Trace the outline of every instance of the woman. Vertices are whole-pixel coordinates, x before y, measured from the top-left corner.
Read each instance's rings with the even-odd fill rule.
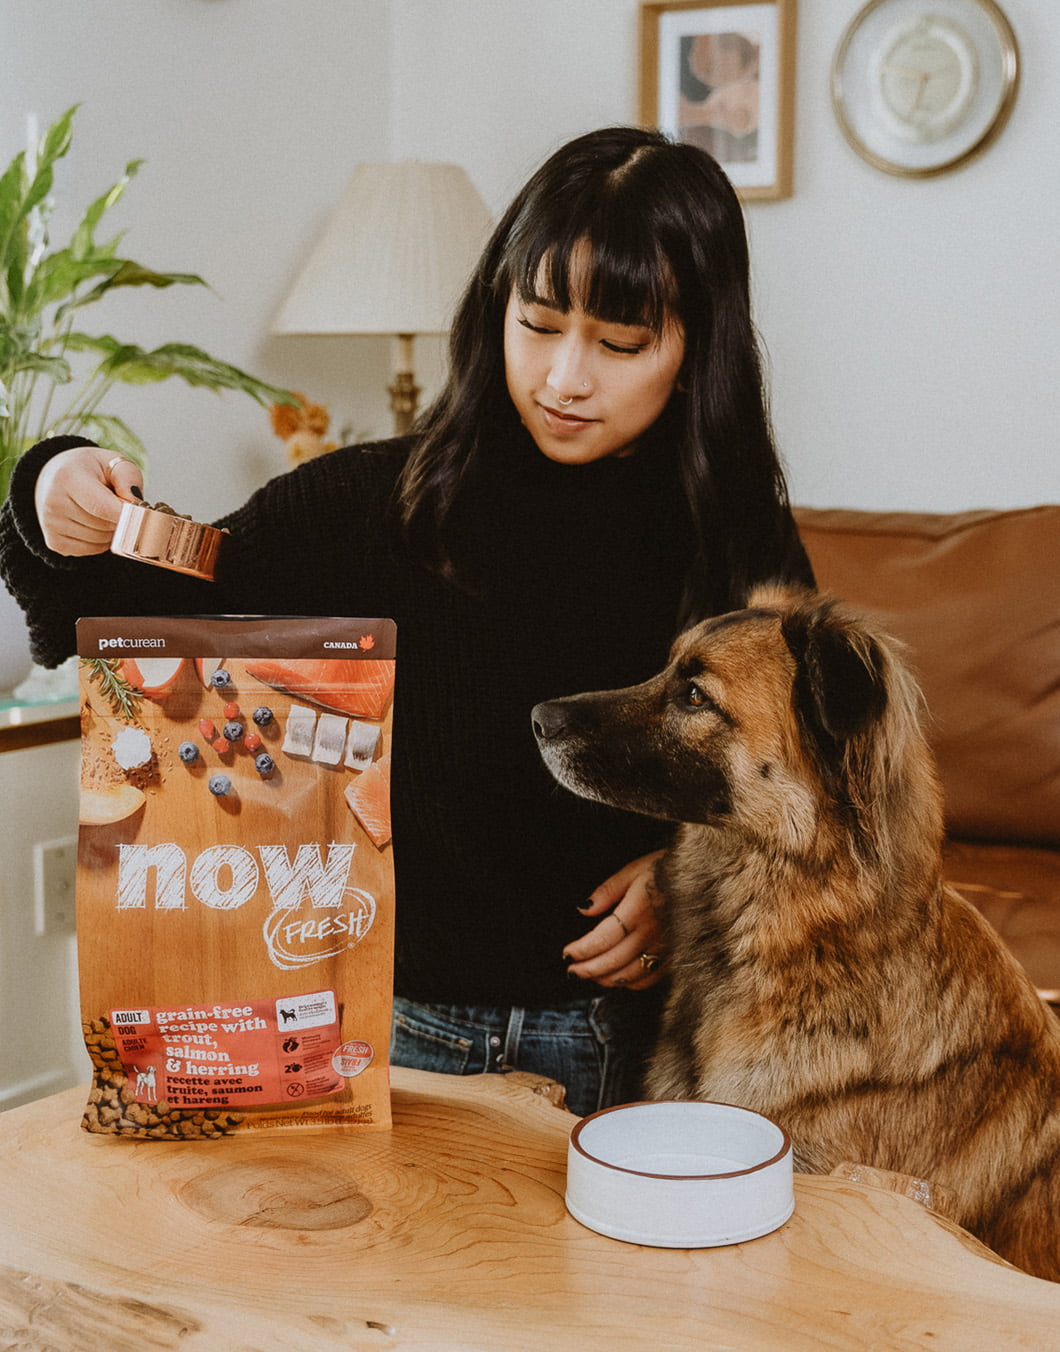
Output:
[[[555,153],[515,198],[486,248],[453,323],[448,382],[411,437],[324,455],[272,481],[219,524],[230,532],[213,585],[144,568],[105,553],[122,503],[140,486],[136,468],[79,438],[54,438],[22,457],[0,524],[0,566],[28,614],[38,661],[55,664],[71,652],[77,615],[215,612],[393,616],[399,628],[392,801],[398,901],[394,1061],[458,1074],[517,1067],[560,1080],[577,1114],[636,1096],[640,1062],[649,1044],[666,949],[651,869],[666,834],[663,825],[578,799],[555,786],[536,753],[529,710],[545,698],[636,682],[658,669],[676,632],[698,618],[740,605],[750,585],[772,578],[811,582],[768,426],[749,300],[747,244],[738,199],[708,155],[651,131],[615,127],[579,137]]]

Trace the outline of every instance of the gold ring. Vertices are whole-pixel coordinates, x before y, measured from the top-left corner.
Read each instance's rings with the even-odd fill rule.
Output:
[[[658,967],[662,960],[662,956],[658,954],[647,952],[642,952],[639,956],[639,961],[644,970],[649,972],[654,970]]]
[[[125,457],[120,455],[116,455],[107,462],[106,469],[108,474],[113,470],[115,466],[124,461]]]
[[[613,919],[615,919],[622,929],[625,936],[628,936],[631,932],[617,913],[617,911],[612,911],[610,914]]]

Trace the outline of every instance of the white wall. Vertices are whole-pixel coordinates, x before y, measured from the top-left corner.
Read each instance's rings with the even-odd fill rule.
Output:
[[[1023,83],[1011,120],[997,143],[965,167],[942,177],[916,181],[885,175],[865,164],[840,138],[827,95],[831,52],[855,5],[846,0],[804,0],[800,19],[795,197],[789,201],[750,209],[758,282],[759,318],[773,360],[776,426],[791,466],[795,497],[807,503],[946,510],[1055,501],[1060,497],[1060,255],[1056,222],[1060,208],[1056,129],[1060,122],[1060,9],[1050,0],[1001,0],[1023,51]]]

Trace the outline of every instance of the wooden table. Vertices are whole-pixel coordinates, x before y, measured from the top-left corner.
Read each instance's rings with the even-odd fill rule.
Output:
[[[334,1130],[238,1137],[199,1143],[142,1142],[89,1136],[78,1128],[85,1093],[75,1089],[0,1116],[0,1348],[40,1352],[376,1352],[388,1349],[457,1349],[461,1352],[674,1352],[678,1349],[881,1350],[920,1348],[1001,1351],[1060,1349],[1060,1286],[1031,1278],[990,1257],[973,1239],[907,1197],[840,1179],[796,1176],[796,1213],[781,1230],[747,1244],[708,1250],[651,1249],[608,1239],[579,1226],[564,1207],[566,1139],[574,1119],[549,1099],[550,1083],[520,1076],[452,1078],[396,1069],[393,1131]]]

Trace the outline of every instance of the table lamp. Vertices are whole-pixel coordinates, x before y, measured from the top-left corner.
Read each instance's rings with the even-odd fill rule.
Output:
[[[397,435],[407,432],[415,417],[419,392],[414,381],[412,354],[416,334],[444,334],[492,226],[490,213],[464,170],[458,165],[405,161],[361,164],[306,261],[271,327],[277,335],[394,335],[397,340],[394,383],[389,390]]]

